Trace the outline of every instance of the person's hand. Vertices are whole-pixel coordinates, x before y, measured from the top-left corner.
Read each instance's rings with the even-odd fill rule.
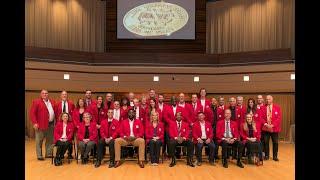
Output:
[[[35,130],[38,130],[38,124],[34,124],[33,127]]]
[[[79,129],[79,125],[78,124],[77,129]]]
[[[97,129],[100,129],[101,125],[97,125],[99,124],[96,125]]]
[[[256,138],[251,138],[252,143],[253,142],[256,142]]]
[[[123,136],[124,140],[129,141],[129,137],[125,136],[124,137]]]
[[[184,140],[180,137],[179,136],[177,140],[180,145],[183,141]]]
[[[111,139],[112,138],[105,138],[105,142],[108,144]]]
[[[136,138],[134,136],[130,136],[129,139],[130,142],[134,141]]]
[[[84,139],[83,141],[86,143],[88,143],[90,139]]]
[[[198,143],[203,143],[203,140],[199,138],[198,141]]]
[[[233,144],[235,140],[236,139],[230,139],[229,143],[230,141],[230,144]]]
[[[211,141],[209,137],[205,142],[207,144],[209,144]]]
[[[272,128],[275,126],[272,124],[270,124],[269,127]]]

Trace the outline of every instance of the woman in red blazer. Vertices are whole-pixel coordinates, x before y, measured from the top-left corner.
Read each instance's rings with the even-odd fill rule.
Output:
[[[73,112],[72,114],[72,118],[75,128],[78,129],[80,125],[83,121],[83,115],[85,111],[86,113],[86,108],[87,110],[84,100],[85,99],[79,98],[77,102],[76,107]]]
[[[152,98],[149,100],[148,107],[146,109],[146,115],[144,124],[145,126],[150,123],[151,123],[152,119],[151,118],[152,115],[150,114],[157,112],[158,114],[158,121],[161,122],[162,116],[161,110],[158,107],[156,103],[156,100]]]
[[[260,109],[257,109],[257,106],[254,99],[249,97],[247,105],[248,104],[247,108],[246,113],[249,113],[253,115],[253,119],[256,124],[259,124],[260,128],[262,125],[262,115]],[[241,123],[244,123],[246,119],[246,117],[243,122]],[[260,131],[261,133],[261,128]]]
[[[121,116],[123,119],[123,120],[128,118],[128,111],[130,108],[130,103],[128,98],[127,97],[123,97],[121,100],[121,105],[120,103],[121,107],[121,109],[120,113],[121,111]]]
[[[252,159],[253,153],[251,153],[255,150],[258,150],[259,154],[259,165],[261,165],[263,161],[262,154],[262,146],[260,140],[261,135],[260,130],[260,124],[255,122],[253,119],[253,115],[249,113],[246,116],[246,122],[243,123],[240,127],[240,133],[242,141],[242,142],[245,146],[247,149],[248,158],[249,164],[253,164],[253,160]]]
[[[96,123],[90,120],[92,119],[90,113],[86,112],[85,112],[83,116],[83,118],[84,122],[80,124],[77,135],[79,142],[78,146],[80,150],[81,154],[82,164],[86,164],[88,161],[88,154],[94,147],[97,143],[98,139],[97,133],[98,134]]]
[[[57,122],[57,123],[54,130],[54,143],[57,147],[56,158],[55,156],[54,162],[55,166],[59,166],[63,164],[62,163],[61,158],[62,160],[67,149],[72,148],[72,142],[74,127],[69,114],[67,113],[62,113],[60,117],[60,118],[62,121]]]
[[[160,151],[160,149],[164,141],[164,127],[162,122],[159,122],[159,113],[157,112],[152,111],[151,114],[151,123],[147,123],[146,126],[146,139],[147,145],[149,145],[151,161],[152,166],[153,165],[158,165],[159,161]]]

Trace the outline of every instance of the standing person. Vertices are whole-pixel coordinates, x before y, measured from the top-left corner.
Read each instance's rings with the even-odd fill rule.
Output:
[[[241,114],[241,120],[240,124],[244,122],[245,120],[246,112],[246,110],[247,112],[246,107],[243,103],[243,101],[244,101],[242,96],[237,96],[236,101],[237,106],[240,110]]]
[[[90,90],[86,90],[85,92],[85,96],[84,100],[87,108],[88,107],[91,105],[92,105],[96,104],[96,100],[92,99],[92,91]]]
[[[62,160],[67,149],[69,149],[69,153],[70,151],[70,147],[72,150],[72,143],[74,128],[73,122],[71,121],[71,117],[68,113],[64,112],[60,115],[60,117],[61,121],[57,122],[57,123],[54,129],[54,144],[57,146],[57,150],[56,155],[54,161],[55,166],[58,166],[62,165]],[[72,155],[70,154],[68,154],[68,157]]]
[[[246,114],[251,114],[253,119],[256,124],[259,124],[259,127],[262,128],[262,117],[261,110],[260,112],[257,108],[257,106],[254,99],[253,98],[249,98],[248,100],[248,104]],[[261,129],[258,131],[261,132]],[[242,122],[243,123],[246,121]]]
[[[134,102],[135,96],[133,92],[129,92],[128,95],[129,102],[129,106],[132,107],[134,106]]]
[[[279,132],[281,132],[281,126],[282,116],[281,109],[279,105],[273,103],[273,98],[271,95],[267,95],[266,98],[266,104],[263,109],[263,114],[262,118],[264,123],[263,122],[263,126],[262,130],[264,131],[265,149],[265,160],[269,160],[269,144],[270,138],[271,136],[273,147],[273,160],[275,161],[279,161],[278,156],[278,141]]]
[[[80,124],[80,126],[78,130],[78,134],[77,134],[79,142],[78,145],[79,150],[80,148],[82,164],[87,164],[88,162],[88,155],[89,153],[94,147],[97,143],[98,139],[97,135],[98,133],[96,125],[97,124],[93,121],[91,121],[92,117],[91,117],[90,113],[86,112],[83,116],[84,122]]]
[[[114,167],[116,168],[120,166],[121,165],[120,161],[121,147],[122,146],[132,145],[139,148],[139,167],[144,168],[145,152],[145,141],[143,138],[144,130],[142,122],[138,119],[135,118],[135,113],[133,109],[128,110],[128,119],[122,121],[120,127],[120,137],[115,140],[115,160],[116,162]]]
[[[218,120],[218,103],[216,99],[216,98],[213,97],[211,100],[211,108],[213,115],[212,119],[213,118],[212,122],[213,120],[213,124],[212,126],[213,130],[214,142],[216,146],[215,147],[215,154],[214,158],[217,159],[219,159],[218,154],[219,147],[217,142],[216,135],[216,128]]]
[[[114,109],[113,95],[111,93],[107,93],[106,96],[106,100],[104,104],[104,109],[105,107],[106,111],[109,109]]]
[[[256,109],[261,116],[261,124],[262,122],[263,123],[262,116],[264,112],[263,112],[265,104],[264,106],[264,99],[262,95],[257,95],[257,100]],[[263,156],[265,156],[265,149],[266,149],[265,145],[264,141],[265,143],[264,136],[264,131],[262,131],[262,129],[261,130],[261,136],[262,148]],[[263,124],[261,126],[261,128],[262,128],[263,128]]]
[[[43,140],[46,139],[45,148],[46,146],[46,153],[45,157],[47,158],[51,157],[52,149],[53,135],[54,131],[55,111],[54,113],[55,105],[55,101],[51,99],[48,98],[48,91],[44,89],[42,89],[40,94],[40,98],[33,101],[30,110],[30,119],[32,123],[35,130],[36,151],[37,159],[40,160],[44,160],[43,156],[42,155],[42,148]]]
[[[193,141],[196,147],[197,163],[198,166],[201,166],[202,160],[202,149],[205,143],[209,148],[209,153],[208,151],[209,157],[209,163],[212,165],[214,165],[214,153],[215,145],[213,139],[213,133],[212,126],[209,122],[205,121],[205,116],[203,112],[199,112],[197,117],[198,121],[194,123],[192,132],[193,136]]]
[[[159,122],[159,113],[154,111],[152,111],[151,114],[151,123],[147,123],[146,128],[146,143],[149,147],[150,151],[151,163],[153,165],[158,165],[159,161],[161,144],[162,146],[164,139],[164,127],[162,122]]]
[[[211,103],[209,99],[206,98],[207,93],[205,88],[201,88],[199,92],[200,98],[198,101],[201,105],[203,109],[202,108],[202,112],[205,112],[205,108],[210,108]]]
[[[146,125],[151,123],[151,115],[153,112],[157,112],[158,114],[158,121],[161,122],[163,122],[159,120],[161,119],[162,121],[162,115],[161,110],[157,107],[156,100],[152,99],[150,99],[148,105],[149,103],[146,113],[146,121],[144,123],[145,128],[146,126]]]
[[[78,129],[81,122],[82,123],[83,121],[83,115],[85,111],[86,113],[87,107],[84,105],[86,105],[84,99],[80,98],[79,98],[77,102],[76,107],[73,112],[72,117],[74,118],[72,118],[75,128]]]
[[[122,113],[121,115],[123,119],[127,119],[128,117],[128,111],[130,107],[130,103],[128,98],[127,97],[123,97],[122,96],[120,105],[121,107],[121,113]]]
[[[172,167],[176,165],[176,158],[175,153],[177,144],[178,145],[182,145],[186,147],[187,147],[187,165],[192,166],[190,167],[195,167],[192,161],[193,151],[193,144],[191,140],[189,140],[189,131],[190,131],[188,123],[182,120],[183,118],[182,113],[177,111],[176,116],[176,121],[171,121],[169,127],[169,134],[170,140],[168,144],[169,150],[169,155],[172,159],[171,163],[170,163],[169,167]]]
[[[71,115],[72,115],[72,113],[75,107],[73,102],[72,101],[68,99],[68,97],[67,90],[66,92],[65,90],[61,92],[61,97],[60,95],[61,100],[57,102],[57,105],[55,109],[55,114],[56,114],[58,118],[57,117],[57,121],[58,121],[62,120],[60,118],[61,113],[65,112]]]
[[[246,120],[240,127],[240,134],[242,139],[242,143],[244,144],[247,149],[247,153],[249,164],[253,164],[253,162],[252,158],[254,149],[257,149],[259,153],[259,165],[261,165],[263,161],[262,154],[261,144],[260,139],[261,135],[260,130],[260,125],[254,121],[252,114],[250,114],[250,113],[246,115]]]
[[[95,122],[96,125],[98,130],[99,130],[101,125],[101,121],[107,118],[107,111],[104,105],[103,101],[103,97],[101,96],[97,96],[97,103],[90,106],[88,110],[92,118],[91,121]]]
[[[97,151],[97,160],[95,164],[95,166],[96,168],[100,166],[103,158],[103,156],[105,149],[106,146],[109,146],[109,151],[110,157],[109,168],[110,168],[114,167],[115,161],[114,141],[115,139],[119,137],[119,126],[121,122],[118,120],[113,118],[113,111],[114,110],[110,109],[108,111],[108,119],[101,122],[100,134],[101,138],[99,141]]]
[[[217,122],[217,136],[218,142],[222,147],[222,159],[223,167],[228,168],[227,152],[227,148],[228,146],[232,146],[232,148],[237,150],[237,164],[240,168],[244,168],[244,167],[240,160],[241,158],[240,156],[242,155],[243,147],[242,143],[240,141],[240,137],[237,124],[235,121],[231,121],[231,110],[226,108],[225,113],[225,120]]]
[[[121,107],[120,109],[120,105],[119,101],[114,101],[114,105],[112,106],[114,106],[113,113],[113,118],[119,120],[117,121],[121,121],[125,119],[123,117],[124,115],[124,111],[123,113]]]
[[[223,120],[224,120],[224,113],[225,109],[227,109],[226,105],[225,104],[224,97],[219,97],[218,100],[219,98],[219,103],[217,112],[218,116],[218,121]]]
[[[177,105],[182,108],[182,109],[181,113],[182,111],[183,120],[189,124],[189,126],[192,122],[192,116],[191,111],[192,113],[192,109],[191,105],[185,102],[185,95],[184,93],[180,93],[179,96],[179,101]]]
[[[192,94],[191,97],[191,103],[192,109],[191,113],[192,115],[191,119],[192,117],[191,125],[192,125],[196,122],[198,121],[198,114],[199,112],[203,112],[203,109],[201,104],[198,100],[197,94]]]

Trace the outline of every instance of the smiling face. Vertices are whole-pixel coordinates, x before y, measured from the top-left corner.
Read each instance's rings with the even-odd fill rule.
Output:
[[[108,102],[112,101],[112,94],[111,93],[107,93],[106,95],[106,99]]]
[[[198,99],[196,94],[193,94],[191,98],[192,102],[192,103],[196,103]]]
[[[251,114],[247,114],[246,117],[246,121],[248,124],[252,124],[253,119]]]
[[[113,117],[113,109],[109,109],[107,113],[109,119],[112,119]]]
[[[176,115],[176,119],[179,123],[182,119],[182,117],[181,112],[177,112]]]
[[[133,120],[135,117],[135,111],[132,109],[131,108],[128,112],[128,115],[129,119]]]
[[[84,113],[83,118],[83,119],[86,124],[90,123],[91,119],[91,115],[88,113]]]
[[[41,98],[45,100],[48,100],[48,91],[46,90],[42,90],[40,94]]]
[[[67,123],[69,119],[69,117],[67,113],[63,113],[61,117],[62,121],[65,123]]]
[[[152,99],[151,98],[150,102],[149,102],[151,107],[154,108],[155,108],[155,104],[156,105],[154,100]]]
[[[62,91],[61,94],[61,100],[66,101],[67,99],[67,92],[66,91]]]
[[[226,110],[225,111],[225,115],[224,113],[225,117],[226,120],[230,120],[231,116],[231,111],[232,110],[228,109]]]
[[[87,90],[85,93],[86,100],[87,99],[91,99],[92,93],[90,90]]]

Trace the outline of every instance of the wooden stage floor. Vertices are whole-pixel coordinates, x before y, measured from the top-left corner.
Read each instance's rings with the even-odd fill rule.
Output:
[[[119,167],[109,169],[106,164],[102,164],[99,168],[95,168],[91,161],[87,165],[77,164],[74,159],[70,164],[65,163],[61,166],[57,167],[51,164],[51,159],[47,159],[44,161],[38,161],[36,157],[34,140],[26,140],[25,145],[25,176],[27,180],[64,180],[62,179],[71,180],[109,180],[132,180],[130,179],[139,180],[161,179],[170,180],[242,180],[291,180],[295,179],[295,157],[295,148],[294,144],[282,143],[279,144],[279,157],[280,161],[276,162],[272,160],[265,161],[263,166],[247,165],[242,169],[236,166],[235,161],[229,162],[229,168],[226,169],[222,167],[221,159],[218,161],[215,166],[209,166],[206,162],[201,165],[194,168],[187,166],[184,160],[178,160],[176,166],[172,168],[168,166],[171,161],[168,160],[158,166],[151,166],[150,163],[146,165],[144,169],[141,169],[135,161],[127,161]]]

